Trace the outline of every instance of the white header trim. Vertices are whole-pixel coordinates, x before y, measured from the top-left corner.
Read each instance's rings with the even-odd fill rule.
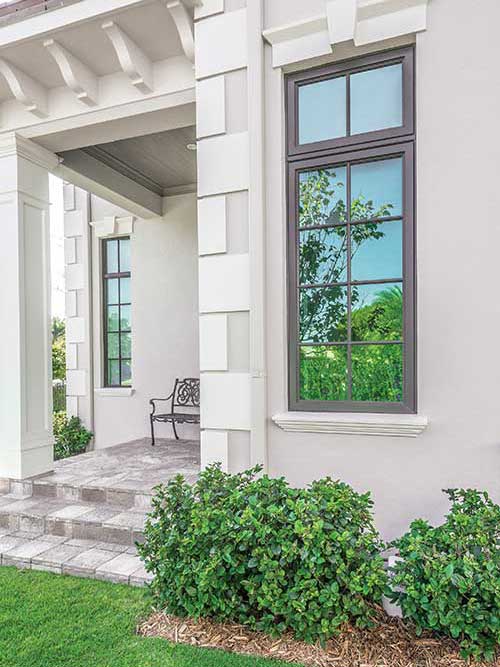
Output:
[[[276,27],[263,31],[264,39],[272,46],[273,58],[273,67],[281,67],[316,57],[333,54],[335,45],[352,40],[356,47],[420,32],[427,28],[427,7],[429,0],[327,0],[325,14],[294,23]]]
[[[117,236],[123,236],[132,234],[134,231],[135,216],[122,217],[110,216],[98,221],[90,222],[90,225],[93,227],[96,238],[103,238]]]
[[[392,437],[417,437],[427,428],[429,421],[427,417],[413,414],[378,414],[356,413],[329,413],[307,412],[286,412],[272,417],[274,423],[285,431],[292,432],[321,433],[355,435],[370,435]]]

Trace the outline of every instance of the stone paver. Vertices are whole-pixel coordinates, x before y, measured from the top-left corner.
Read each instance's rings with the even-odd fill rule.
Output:
[[[139,569],[141,562],[139,558],[129,554],[123,553],[118,555],[96,568],[96,578],[104,580],[112,581],[116,583],[128,583],[131,575]]]
[[[154,449],[145,439],[55,462],[55,472],[32,480],[12,481],[0,479],[0,564],[94,578],[140,586],[152,580],[138,557],[135,542],[144,540],[142,532],[155,486],[181,473],[192,483],[199,473],[199,441],[159,441]]]
[[[3,553],[2,560],[2,565],[14,565],[18,567],[24,567],[29,568],[31,565],[31,559],[53,547],[53,544],[42,539],[35,539],[26,541],[8,551]]]

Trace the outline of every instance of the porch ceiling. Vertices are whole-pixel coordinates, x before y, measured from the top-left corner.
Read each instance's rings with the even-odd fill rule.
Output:
[[[83,149],[87,153],[125,176],[129,177],[160,196],[196,191],[196,153],[186,147],[196,142],[196,130],[194,126],[172,130],[103,144]]]

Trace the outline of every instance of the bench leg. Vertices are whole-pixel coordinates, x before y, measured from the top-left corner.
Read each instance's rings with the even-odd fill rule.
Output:
[[[178,436],[176,428],[175,421],[172,421],[173,430],[175,437],[176,440],[179,440],[179,436]]]
[[[154,446],[155,446],[154,424],[154,421],[152,415],[150,417],[151,435],[151,445]]]

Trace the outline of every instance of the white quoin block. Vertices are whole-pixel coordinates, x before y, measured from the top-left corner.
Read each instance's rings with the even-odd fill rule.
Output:
[[[196,78],[200,79],[246,67],[248,62],[247,41],[247,15],[246,8],[211,17],[196,24],[195,29],[196,64]]]
[[[228,369],[228,318],[226,314],[200,315],[199,327],[200,349],[200,371],[224,371]]]
[[[194,10],[194,16],[195,20],[197,20],[211,16],[218,13],[222,13],[224,10],[224,0],[203,0],[203,4],[200,6],[196,6]]]
[[[84,228],[84,218],[81,210],[74,210],[66,213],[64,217],[64,231],[65,237],[70,238],[68,237],[82,236]]]
[[[66,349],[66,368],[70,370],[74,370],[78,368],[78,344],[67,344]]]
[[[246,373],[201,373],[201,429],[232,430],[251,430],[251,396],[250,375]]]
[[[227,249],[227,229],[226,196],[218,196],[198,200],[198,247],[200,256],[212,254],[225,253]]]
[[[80,343],[85,342],[85,319],[82,317],[73,317],[67,319],[66,324],[66,339],[67,343]]]
[[[245,190],[249,188],[249,141],[247,132],[243,132],[204,139],[198,142],[197,162],[198,166],[198,196],[202,197]]]
[[[76,238],[72,237],[74,238],[69,238],[65,239],[64,244],[64,255],[66,264],[76,264]]]
[[[81,264],[67,264],[65,268],[65,282],[67,290],[77,290],[85,288],[85,283],[84,266]]]
[[[68,396],[86,396],[86,372],[82,370],[67,370],[67,392]]]
[[[229,453],[228,433],[224,431],[208,431],[206,430],[201,432],[201,466],[202,470],[214,463],[220,463],[223,471],[228,473]]]
[[[225,96],[225,80],[224,75],[196,82],[196,89],[197,132],[197,138],[201,138],[224,133],[226,129]]]
[[[199,258],[199,305],[200,313],[207,313],[245,311],[250,310],[250,291],[249,258],[248,254],[237,254],[233,255],[216,255]]]
[[[77,295],[76,291],[68,291],[65,295],[65,313],[67,318],[75,317],[77,314]]]

